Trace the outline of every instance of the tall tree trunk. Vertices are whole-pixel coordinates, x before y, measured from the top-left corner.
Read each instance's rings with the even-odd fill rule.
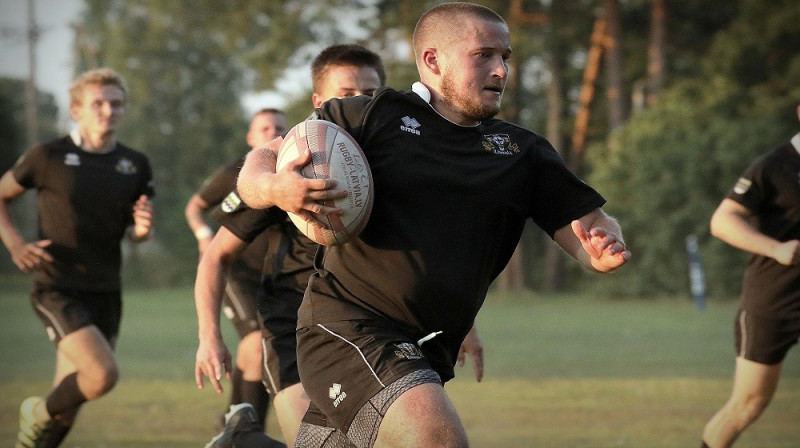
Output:
[[[591,37],[591,43],[583,76],[583,80],[579,98],[579,107],[576,117],[572,140],[572,146],[568,163],[570,170],[577,174],[581,172],[586,137],[587,133],[590,113],[590,106],[595,94],[595,83],[598,73],[606,39],[606,20],[602,17],[598,17],[595,21]]]
[[[614,129],[623,124],[626,118],[625,98],[622,94],[623,90],[623,61],[621,48],[620,10],[619,0],[604,0],[604,14],[608,25],[606,35],[606,64],[607,92],[609,115],[609,128]]]
[[[548,108],[547,112],[546,137],[559,152],[564,152],[565,139],[562,132],[563,120],[565,115],[564,86],[563,74],[565,65],[564,57],[566,54],[557,35],[553,33],[548,57],[551,79],[547,92],[547,100]],[[542,290],[547,291],[557,291],[563,287],[565,272],[564,253],[547,234],[542,233],[543,244],[546,249]],[[563,6],[563,2],[553,2],[550,8],[551,16],[556,24],[562,15],[560,11]]]
[[[511,76],[506,87],[506,91],[504,95],[507,99],[503,110],[504,118],[510,121],[520,123],[520,113],[523,96],[521,84],[521,73],[520,62],[525,60],[524,55],[515,54],[515,57],[511,59]],[[499,289],[513,291],[520,291],[527,288],[525,269],[524,245],[520,240],[506,268],[498,279]],[[524,12],[522,0],[512,0],[508,19],[508,23],[512,40],[512,48],[522,48],[517,44],[523,33],[521,28],[526,25],[534,25],[546,23],[549,19],[546,15]]]
[[[647,83],[646,92],[646,104],[649,106],[655,104],[661,91],[663,90],[666,76],[665,71],[665,51],[666,29],[666,21],[665,0],[652,0],[651,19],[648,47]]]

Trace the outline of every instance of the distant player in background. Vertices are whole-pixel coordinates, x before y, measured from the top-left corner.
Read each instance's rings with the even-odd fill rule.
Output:
[[[264,260],[269,247],[268,234],[263,232],[251,242],[228,268],[223,297],[223,312],[237,330],[240,340],[237,350],[235,366],[232,373],[230,404],[249,403],[253,405],[262,425],[266,424],[269,396],[261,381],[261,345],[260,318],[256,303],[256,295],[261,279]],[[215,234],[206,221],[206,213],[221,203],[228,194],[235,189],[236,178],[243,162],[243,156],[219,169],[203,182],[202,186],[189,200],[185,209],[187,222],[198,242],[198,250],[201,257]],[[281,110],[265,108],[255,113],[250,123],[246,139],[251,148],[262,146],[271,140],[286,133],[287,123],[285,115]]]
[[[114,351],[121,319],[121,239],[126,235],[134,242],[145,241],[151,235],[153,215],[150,199],[154,194],[151,170],[147,156],[117,142],[115,135],[123,117],[127,100],[127,92],[123,78],[112,70],[104,68],[85,72],[70,87],[70,113],[78,128],[63,138],[28,149],[0,180],[0,237],[20,270],[34,274],[34,285],[31,295],[33,308],[57,348],[56,367],[53,388],[45,398],[31,397],[23,402],[20,411],[20,428],[15,448],[57,447],[69,432],[82,405],[106,394],[115,386],[119,373]],[[36,189],[39,220],[38,241],[26,242],[16,228],[8,210],[8,204],[29,189]]]
[[[757,158],[745,171],[713,214],[710,225],[712,234],[733,246],[751,253],[752,257],[745,270],[739,308],[735,323],[735,348],[737,352],[733,390],[728,402],[717,412],[705,426],[702,447],[719,448],[730,447],[742,432],[761,415],[773,398],[778,385],[782,364],[788,351],[800,338],[800,132],[788,142]],[[800,105],[796,110],[800,120]]]

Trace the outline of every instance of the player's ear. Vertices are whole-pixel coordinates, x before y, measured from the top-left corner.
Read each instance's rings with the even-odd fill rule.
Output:
[[[428,71],[432,73],[437,75],[441,74],[439,63],[437,50],[434,48],[427,48],[423,50],[421,60],[424,68]]]
[[[312,93],[312,104],[315,109],[320,107],[324,101],[320,95],[316,93]]]

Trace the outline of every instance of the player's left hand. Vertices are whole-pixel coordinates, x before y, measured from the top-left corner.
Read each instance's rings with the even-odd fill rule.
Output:
[[[230,353],[224,343],[221,339],[213,339],[207,343],[202,338],[196,354],[195,377],[198,388],[203,389],[204,385],[203,376],[208,377],[209,381],[217,392],[221,394],[223,390],[221,383],[223,375],[229,379],[231,378],[232,364],[232,358]]]
[[[132,239],[136,241],[140,241],[145,239],[149,236],[152,229],[153,219],[153,208],[152,203],[146,195],[141,195],[134,205],[133,208],[133,215],[134,223],[131,235]]]
[[[630,251],[626,250],[624,242],[617,235],[607,232],[603,227],[594,227],[587,231],[583,225],[578,219],[571,222],[572,231],[580,241],[584,249],[589,256],[592,266],[597,270],[601,272],[609,272],[614,270],[624,264],[630,259],[631,255]]]
[[[464,367],[467,353],[471,357],[476,379],[479,383],[482,379],[484,366],[483,359],[483,345],[476,326],[473,326],[469,333],[466,336],[460,347],[457,359],[459,365]]]

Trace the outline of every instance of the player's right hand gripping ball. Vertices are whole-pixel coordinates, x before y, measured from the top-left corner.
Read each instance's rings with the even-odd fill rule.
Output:
[[[310,224],[293,213],[288,213],[290,218],[302,233],[317,243],[328,246],[346,243],[357,237],[367,224],[373,206],[373,179],[366,157],[357,142],[343,129],[334,123],[323,120],[306,120],[293,127],[284,138],[279,149],[276,168],[279,170],[289,162],[296,159],[307,148],[311,154],[311,161],[302,168],[302,176],[314,179],[334,179],[337,183],[337,189],[347,190],[347,197],[335,200],[321,201],[324,205],[343,209],[344,213],[340,215],[329,215],[315,214],[316,218],[326,224],[329,229],[321,229]]]

